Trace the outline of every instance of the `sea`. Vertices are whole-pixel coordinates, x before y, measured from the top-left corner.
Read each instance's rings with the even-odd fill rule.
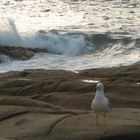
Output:
[[[31,59],[24,61],[13,60],[7,56],[0,54],[0,58],[3,63],[0,64],[0,73],[11,71],[21,71],[27,69],[42,69],[61,70],[59,69],[74,71],[76,72],[80,70],[93,68],[116,67],[137,64],[135,63],[140,63],[140,0],[0,0],[0,46],[32,48],[44,48],[49,51],[46,53],[36,53]]]

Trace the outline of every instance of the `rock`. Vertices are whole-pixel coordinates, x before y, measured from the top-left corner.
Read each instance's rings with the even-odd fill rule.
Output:
[[[83,70],[78,73],[74,73],[70,71],[56,70],[44,70],[40,69],[32,70],[27,70],[20,72],[9,72],[0,74],[0,133],[1,139],[6,140],[12,139],[23,140],[71,140],[112,140],[110,139],[118,140],[131,139],[138,140],[140,136],[140,88],[140,64],[136,65],[114,68],[106,68]],[[99,118],[99,125],[95,125],[96,114],[90,110],[90,106],[95,94],[95,89],[96,83],[87,83],[82,80],[92,80],[104,82],[106,96],[110,99],[112,106],[112,111],[108,113],[105,120],[102,113]]]
[[[45,49],[41,49],[35,48],[33,49],[29,48],[15,47],[3,46],[5,47],[1,46],[0,47],[0,54],[6,55],[7,56],[12,59],[17,60],[27,60],[34,56],[35,53],[46,52],[48,51]]]
[[[137,109],[126,109],[128,108],[113,109],[111,114],[110,114],[106,117],[106,121],[103,120],[103,116],[100,116],[100,121],[99,125],[95,125],[95,114],[91,112],[85,114],[81,114],[77,115],[73,114],[61,113],[61,111],[58,113],[52,112],[54,113],[49,113],[46,108],[46,112],[41,111],[33,109],[33,110],[24,108],[12,107],[0,107],[0,115],[1,113],[0,120],[0,132],[1,138],[13,139],[26,140],[46,140],[44,139],[53,140],[57,140],[55,139],[64,140],[81,140],[106,139],[111,137],[118,138],[122,138],[121,137],[125,139],[129,138],[133,138],[134,140],[138,140],[138,139],[140,135],[140,130],[139,119],[140,111]]]

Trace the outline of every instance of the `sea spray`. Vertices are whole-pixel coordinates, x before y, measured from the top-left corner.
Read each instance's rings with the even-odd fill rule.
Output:
[[[26,35],[23,36],[19,34],[14,21],[10,19],[8,19],[9,23],[8,27],[10,27],[7,30],[0,32],[0,45],[3,46],[12,46],[30,48],[44,48],[48,50],[48,52],[53,53],[59,54],[76,55],[80,54],[87,53],[94,49],[94,44],[90,42],[87,40],[86,39],[85,35],[79,33],[75,34],[62,34],[56,31],[54,32],[53,30],[46,32],[45,31],[43,32],[38,31],[38,32]]]
[[[1,26],[2,30],[3,28],[2,32],[0,29],[0,40],[0,46],[18,46],[16,47],[21,46],[23,46],[23,42],[21,37],[18,33],[14,20],[10,19],[8,19],[8,22],[4,21],[4,22]]]
[[[61,34],[58,32],[50,31],[45,34],[43,34],[39,33],[38,39],[39,37],[42,42],[44,41],[44,43],[47,47],[48,51],[52,53],[62,54],[75,55],[87,53],[94,49],[94,44],[89,42],[90,41],[86,40],[85,36],[82,34]]]
[[[0,55],[0,63],[4,63],[12,61],[11,60],[8,56],[1,54]]]

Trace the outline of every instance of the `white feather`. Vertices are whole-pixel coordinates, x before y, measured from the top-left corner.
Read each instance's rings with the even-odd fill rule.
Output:
[[[98,82],[97,87],[96,93],[91,105],[91,108],[94,112],[101,113],[99,112],[104,113],[109,112],[111,109],[109,105],[109,102],[107,98],[105,97],[104,92],[104,87],[102,83],[99,83]]]

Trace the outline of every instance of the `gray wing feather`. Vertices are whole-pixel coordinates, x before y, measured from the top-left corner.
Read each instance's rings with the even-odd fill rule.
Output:
[[[106,97],[106,100],[108,104],[108,106],[111,112],[111,103]]]

